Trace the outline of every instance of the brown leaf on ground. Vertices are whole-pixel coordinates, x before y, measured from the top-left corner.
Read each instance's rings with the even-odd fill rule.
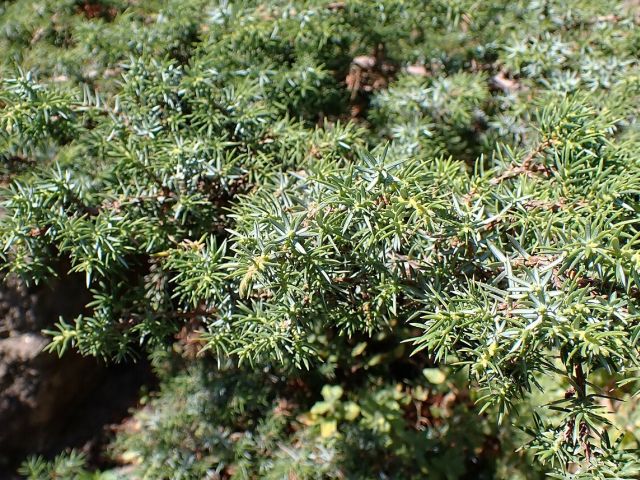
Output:
[[[364,55],[355,57],[352,61],[352,64],[359,67],[363,69],[373,69],[376,65],[377,61],[374,56]]]
[[[416,76],[421,76],[425,77],[429,75],[428,71],[424,65],[414,64],[416,65],[410,65],[406,67],[406,73]]]
[[[327,9],[334,11],[343,10],[346,6],[347,5],[343,2],[332,2],[327,5]]]
[[[507,78],[504,71],[501,71],[491,79],[492,84],[496,87],[508,93],[517,91],[521,89],[521,85],[518,81],[513,79]]]

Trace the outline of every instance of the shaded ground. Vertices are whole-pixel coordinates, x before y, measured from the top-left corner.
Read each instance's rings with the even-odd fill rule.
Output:
[[[29,288],[16,279],[8,278],[0,291],[0,414],[0,478],[11,478],[16,466],[29,454],[40,453],[46,456],[53,455],[68,447],[84,449],[92,458],[106,438],[109,425],[120,421],[137,402],[141,385],[154,382],[147,361],[108,366],[96,360],[69,353],[62,357],[42,351],[48,340],[40,331],[49,326],[62,315],[69,319],[81,312],[88,298],[82,277],[65,277],[50,285]]]

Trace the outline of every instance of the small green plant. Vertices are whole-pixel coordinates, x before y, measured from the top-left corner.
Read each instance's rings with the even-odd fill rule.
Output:
[[[61,354],[71,349],[117,362],[150,354],[163,381],[160,389],[114,440],[110,454],[142,478],[493,478],[636,479],[640,473],[638,425],[629,420],[637,408],[639,343],[640,239],[639,30],[632,5],[621,2],[570,1],[402,2],[242,1],[93,2],[20,0],[0,4],[0,45],[9,54],[0,62],[0,151],[3,183],[0,234],[3,270],[40,283],[56,275],[83,275],[92,298],[82,317],[57,319],[47,330],[50,350]],[[50,462],[31,460],[22,471],[34,478],[72,476],[91,468],[74,453]]]

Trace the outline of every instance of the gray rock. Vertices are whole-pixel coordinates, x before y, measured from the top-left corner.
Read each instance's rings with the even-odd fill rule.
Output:
[[[10,457],[19,453],[43,450],[55,442],[57,433],[64,427],[65,411],[81,398],[92,385],[91,379],[104,369],[93,360],[80,357],[72,353],[61,359],[43,350],[49,341],[40,331],[55,322],[60,315],[79,314],[89,298],[84,291],[81,279],[68,277],[57,281],[48,286],[28,287],[17,278],[10,276],[0,280],[0,305],[0,426],[0,456]]]

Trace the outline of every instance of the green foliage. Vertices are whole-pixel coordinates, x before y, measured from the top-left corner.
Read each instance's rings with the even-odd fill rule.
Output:
[[[438,384],[411,387],[399,384],[361,385],[348,393],[338,384],[320,386],[323,380],[312,373],[303,373],[297,380],[276,369],[248,372],[226,365],[220,370],[205,362],[192,364],[186,371],[166,380],[158,395],[152,398],[125,427],[112,447],[112,455],[137,465],[140,478],[204,478],[217,475],[223,478],[289,478],[314,479],[344,476],[351,478],[373,478],[383,475],[406,478],[456,478],[465,473],[473,473],[486,433],[496,434],[490,420],[483,420],[471,428],[463,421],[473,407],[463,396],[452,395],[449,390],[464,379],[452,377]],[[447,402],[439,402],[438,397],[449,394]],[[433,423],[427,427],[425,414]],[[407,424],[408,415],[416,425]],[[510,459],[517,463],[518,455]]]
[[[133,418],[141,427],[126,429],[114,441],[113,455],[145,478],[530,478],[636,479],[640,469],[638,424],[633,422],[639,369],[640,211],[638,20],[631,3],[583,1],[287,2],[122,2],[28,1],[2,2],[0,44],[9,54],[0,66],[0,151],[4,187],[0,226],[3,268],[36,283],[67,272],[84,275],[93,299],[82,316],[52,324],[50,349],[123,360],[147,352],[157,359],[162,388]],[[24,467],[35,479],[59,468],[84,468],[73,454],[50,463],[35,459]],[[203,356],[177,371],[163,360],[169,346],[182,357]]]
[[[39,480],[47,478],[51,479],[62,478],[72,480],[107,480],[112,477],[108,474],[92,473],[86,469],[86,459],[84,455],[74,450],[72,450],[54,458],[52,461],[47,461],[41,457],[32,457],[21,466],[19,473],[29,480]]]

